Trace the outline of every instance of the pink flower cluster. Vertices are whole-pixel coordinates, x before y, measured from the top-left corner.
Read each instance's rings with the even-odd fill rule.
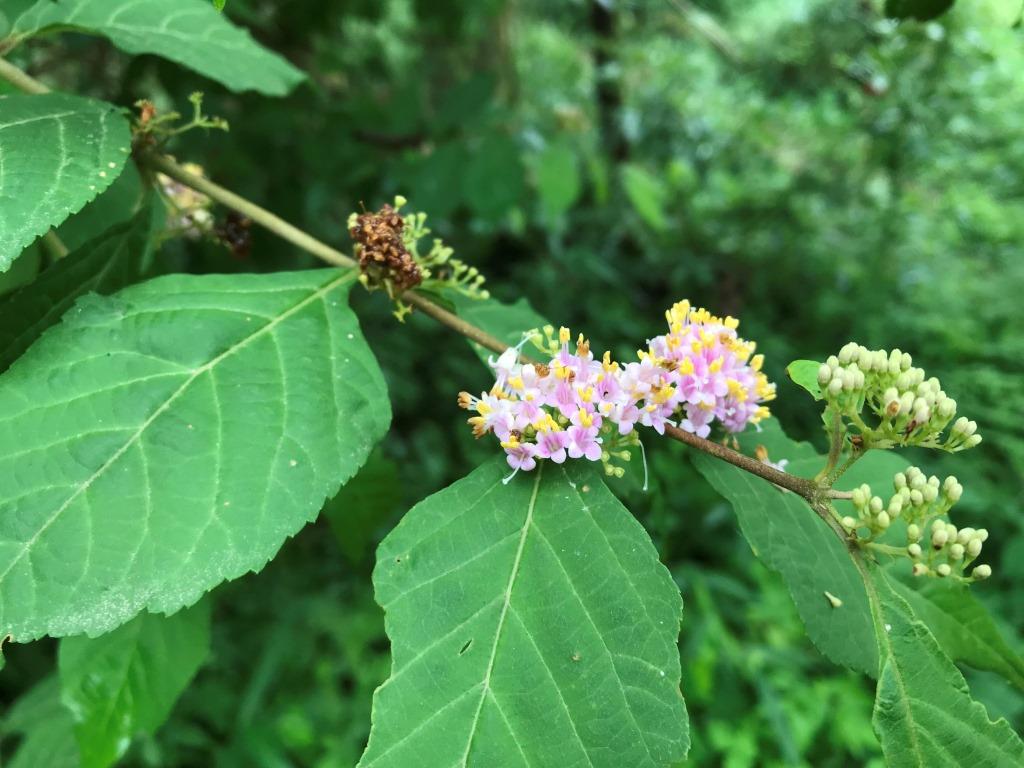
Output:
[[[774,398],[774,387],[761,371],[763,356],[753,354],[755,345],[737,337],[738,321],[730,317],[722,319],[682,301],[667,312],[669,332],[648,341],[648,349],[639,351],[639,360],[622,365],[611,360],[608,353],[598,362],[581,334],[572,353],[568,328],[560,328],[557,343],[548,329],[548,351],[553,354],[547,364],[521,362],[519,350],[512,347],[490,362],[497,378],[491,390],[477,398],[464,391],[459,396],[459,406],[477,413],[468,420],[477,438],[492,432],[506,452],[508,463],[516,471],[534,469],[539,458],[561,463],[570,458],[608,461],[610,449],[638,444],[635,425],[651,427],[660,434],[670,424],[706,438],[716,418],[728,432],[738,432],[768,416],[768,408],[762,404]]]

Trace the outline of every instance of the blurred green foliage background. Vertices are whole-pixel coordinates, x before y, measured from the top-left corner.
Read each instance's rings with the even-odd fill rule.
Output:
[[[147,56],[130,60],[95,38],[63,36],[20,53],[31,68],[70,89],[129,104],[145,96],[163,109],[186,108],[190,91],[206,92],[205,110],[230,120],[230,134],[189,134],[173,149],[178,158],[203,163],[209,175],[328,241],[348,249],[347,214],[404,193],[459,255],[487,273],[492,294],[507,302],[523,297],[550,320],[588,332],[597,347],[624,357],[662,329],[662,311],[680,297],[742,318],[741,333],[757,341],[780,396],[773,409],[789,433],[820,442],[818,408],[784,377],[792,358],[823,358],[849,340],[910,351],[980,425],[982,448],[953,458],[919,457],[930,472],[955,472],[967,490],[953,521],[987,526],[995,577],[976,590],[1018,637],[1024,625],[1024,602],[1010,585],[1024,583],[1024,364],[1024,38],[1015,1],[961,2],[937,21],[895,23],[871,0],[454,0],[229,0],[227,13],[311,74],[311,82],[285,100],[233,95],[171,64]],[[490,384],[464,341],[419,316],[396,324],[381,296],[358,295],[355,306],[387,373],[396,415],[391,434],[362,475],[264,571],[215,592],[214,654],[159,735],[133,748],[128,765],[334,766],[355,764],[368,732],[371,695],[388,671],[388,644],[369,588],[374,546],[412,504],[466,473],[494,447],[474,443],[455,405],[456,392]],[[693,469],[681,445],[649,439],[652,491],[641,493],[636,472],[614,486],[647,527],[682,589],[686,608],[680,645],[694,744],[690,765],[836,766],[882,764],[870,726],[871,682],[829,666],[808,643],[784,586],[752,557],[729,510]],[[194,271],[265,271],[312,266],[311,258],[257,230],[251,255],[241,261],[212,243],[174,244],[163,258]],[[8,701],[50,674],[53,646],[38,643],[10,650],[1,692]],[[967,672],[974,694],[996,713],[1024,726],[1024,699],[995,676]]]

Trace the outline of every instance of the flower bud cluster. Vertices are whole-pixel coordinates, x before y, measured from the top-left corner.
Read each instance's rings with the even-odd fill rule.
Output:
[[[464,391],[459,396],[459,405],[476,413],[469,421],[477,438],[492,432],[506,451],[509,465],[516,471],[533,469],[540,458],[560,463],[571,457],[604,461],[610,474],[622,474],[609,461],[625,457],[615,449],[639,443],[634,432],[636,425],[651,427],[660,434],[671,424],[706,438],[716,420],[729,432],[737,432],[769,415],[763,403],[774,398],[774,388],[761,371],[763,356],[753,355],[754,345],[737,337],[738,320],[722,319],[680,301],[668,312],[669,332],[648,341],[648,348],[638,352],[639,361],[621,365],[605,353],[601,361],[596,360],[586,339],[580,334],[571,352],[569,330],[548,327],[527,337],[550,358],[542,364],[520,362],[519,349],[510,349],[490,362],[497,378],[491,390],[477,398]]]
[[[962,496],[963,488],[955,477],[950,476],[941,481],[935,476],[928,477],[918,468],[913,466],[894,476],[892,496],[886,501],[873,493],[866,483],[852,492],[852,503],[859,517],[843,517],[842,524],[850,531],[868,528],[867,541],[877,537],[901,517],[906,523],[906,555],[912,561],[914,575],[973,580],[985,579],[991,575],[990,565],[978,565],[966,577],[966,569],[981,553],[983,544],[988,538],[987,530],[967,527],[959,529],[945,518],[950,510]]]
[[[818,382],[826,401],[856,427],[870,447],[918,446],[938,448],[952,452],[974,447],[981,442],[976,423],[962,417],[953,422],[956,412],[956,402],[943,391],[937,378],[927,378],[923,369],[914,367],[910,355],[899,350],[870,350],[851,341],[819,367]],[[952,423],[952,427],[944,438],[942,432]],[[874,424],[867,423],[864,418],[869,415]]]
[[[432,232],[426,225],[426,213],[401,214],[401,208],[408,202],[403,196],[395,196],[394,205],[385,205],[376,213],[350,214],[348,221],[349,234],[357,242],[356,251],[360,268],[360,281],[370,290],[385,288],[391,298],[396,299],[407,289],[421,286],[436,291],[447,288],[473,298],[486,299],[490,294],[482,287],[486,279],[478,270],[453,257],[453,249],[445,245],[442,240],[434,238],[429,252],[420,253],[419,242]],[[399,319],[410,310],[399,302]]]

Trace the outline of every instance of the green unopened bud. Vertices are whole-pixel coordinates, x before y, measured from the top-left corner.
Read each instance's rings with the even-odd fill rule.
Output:
[[[882,511],[883,507],[883,502],[881,498],[877,496],[875,496],[870,499],[869,508],[872,514],[877,515]]]
[[[951,566],[945,563],[943,563],[938,565],[935,570],[938,576],[943,577],[948,577],[952,572]]]
[[[844,516],[841,521],[843,526],[848,530],[856,529],[857,523],[856,519],[851,516]]]
[[[907,528],[907,535],[908,541],[912,542],[916,542],[920,540],[921,536],[921,532],[919,526],[915,524],[910,524]]]
[[[929,571],[928,566],[923,563],[919,562],[918,563],[914,563],[912,571],[913,575],[918,577],[926,575]]]
[[[827,391],[829,395],[836,396],[840,394],[843,388],[843,382],[842,377],[838,377],[832,379],[829,383]]]
[[[933,532],[931,539],[933,548],[940,549],[947,543],[949,537],[944,528],[942,528]]]
[[[952,560],[957,561],[962,560],[964,556],[965,550],[964,546],[958,542],[950,546],[949,551],[949,555]]]
[[[973,434],[966,440],[963,446],[966,449],[974,448],[982,442],[982,436],[978,434]]]
[[[972,577],[977,580],[983,580],[989,578],[992,574],[992,570],[990,566],[985,563],[974,568],[972,572]]]
[[[817,378],[819,385],[824,387],[830,382],[832,375],[832,370],[826,363],[819,366]]]
[[[921,492],[924,500],[927,503],[933,503],[938,497],[938,489],[928,484]]]
[[[958,530],[956,541],[961,544],[965,544],[975,536],[975,529],[969,527],[965,527]]]
[[[876,520],[877,526],[882,529],[886,529],[890,526],[891,522],[890,517],[888,513],[883,511],[877,515]]]
[[[924,500],[923,496],[920,490],[913,490],[910,494],[910,498],[912,506],[918,507],[922,505]]]
[[[908,545],[907,550],[908,554],[913,558],[920,558],[922,554],[922,549],[920,545],[916,543],[911,543],[913,544]]]
[[[906,487],[907,482],[907,478],[904,472],[900,472],[895,474],[893,483],[896,490]]]
[[[979,556],[982,550],[982,540],[975,538],[969,541],[966,545],[966,552],[971,558],[975,558]]]
[[[981,528],[976,531],[976,537],[979,541],[983,542],[987,541],[988,537],[989,537],[989,533],[987,529]]]

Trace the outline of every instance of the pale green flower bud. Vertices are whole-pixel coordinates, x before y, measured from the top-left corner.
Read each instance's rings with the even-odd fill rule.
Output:
[[[958,482],[949,488],[946,492],[946,496],[952,503],[956,503],[962,496],[963,488]]]
[[[843,388],[843,381],[841,376],[832,379],[829,383],[828,388],[828,395],[835,396],[839,395]]]
[[[938,477],[933,475],[928,478],[927,481],[928,485],[933,487],[937,489],[940,487],[940,481]]]
[[[967,449],[975,447],[982,442],[982,436],[978,434],[973,434],[966,440],[963,447]]]
[[[982,542],[986,542],[989,536],[987,529],[981,528],[976,531],[976,537]]]
[[[921,492],[925,502],[930,503],[934,502],[938,496],[938,489],[928,484]]]
[[[948,577],[951,573],[951,568],[949,564],[943,563],[936,567],[936,573],[941,577]]]
[[[912,392],[904,392],[900,400],[900,415],[906,415],[910,413],[913,406],[914,396]]]
[[[911,491],[910,496],[911,504],[916,507],[922,506],[924,500],[921,491],[914,489],[916,490]]]
[[[956,402],[951,399],[947,398],[940,401],[937,405],[937,409],[940,416],[944,419],[950,419],[956,412]]]
[[[977,580],[984,580],[992,576],[992,570],[990,566],[985,563],[974,568],[972,572],[972,577]]]
[[[894,488],[898,490],[905,487],[907,483],[907,478],[903,471],[895,474],[893,479]]]
[[[902,511],[903,506],[903,502],[901,497],[897,495],[893,497],[890,501],[886,511],[889,513],[890,517],[898,517]]]
[[[969,540],[966,546],[966,550],[968,555],[973,558],[977,557],[983,549],[982,541],[977,538]]]
[[[869,506],[871,512],[876,515],[882,512],[883,506],[883,502],[881,498],[877,496],[875,496],[870,499]]]
[[[976,531],[970,527],[965,527],[960,529],[957,535],[957,542],[961,544],[965,544],[973,538],[974,538]]]
[[[907,528],[907,533],[908,541],[912,542],[916,542],[920,540],[921,536],[921,532],[920,527],[916,524],[910,524]]]
[[[838,368],[840,364],[838,359],[834,354],[826,359],[826,363],[830,368],[834,369]]]
[[[940,519],[935,519],[932,524],[932,528],[933,532],[938,530],[945,529],[945,522]]]
[[[949,537],[944,528],[933,532],[931,539],[932,545],[935,549],[941,549],[947,542]]]
[[[886,529],[890,526],[891,522],[889,514],[884,511],[882,511],[877,515],[876,520],[877,526],[882,529]]]
[[[942,485],[943,489],[948,491],[952,487],[958,484],[958,479],[954,476],[947,476]]]
[[[838,356],[838,362],[842,365],[848,365],[854,358],[855,351],[857,346],[855,343],[851,342],[842,347]]]
[[[950,546],[949,553],[950,558],[955,561],[963,560],[965,549],[963,545],[959,543],[955,543]]]
[[[863,507],[866,502],[865,494],[862,488],[855,488],[851,494],[852,503],[857,507]]]
[[[955,540],[958,534],[958,530],[956,526],[951,523],[946,523],[945,526],[946,533],[949,540]]]
[[[921,546],[917,543],[912,543],[907,547],[907,551],[910,557],[917,559],[922,556],[922,550]]]
[[[826,386],[830,382],[832,375],[832,369],[827,364],[823,364],[819,367],[817,379],[820,386]]]
[[[923,563],[918,562],[913,565],[912,571],[913,575],[918,577],[926,575],[929,571],[928,566]]]
[[[851,530],[857,527],[857,523],[856,519],[851,516],[846,516],[842,518],[842,524],[847,530]]]
[[[901,360],[901,368],[905,371],[911,368],[913,360],[911,355],[908,353],[903,353]]]

